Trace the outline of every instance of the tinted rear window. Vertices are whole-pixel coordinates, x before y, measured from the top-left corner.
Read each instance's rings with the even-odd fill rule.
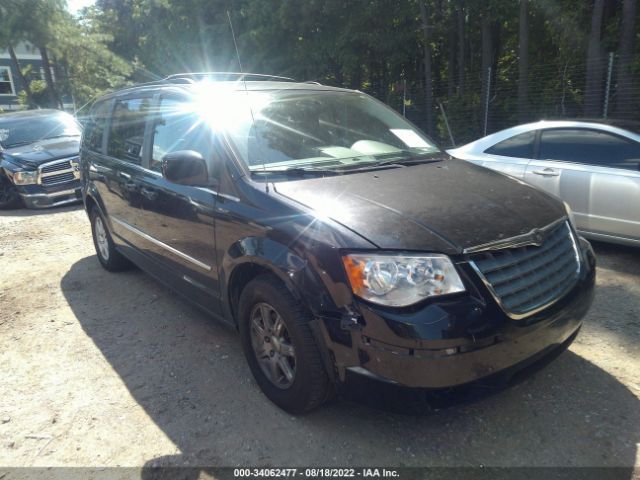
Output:
[[[517,135],[496,144],[485,151],[485,153],[502,156],[522,158],[533,158],[533,151],[536,132],[532,131]]]

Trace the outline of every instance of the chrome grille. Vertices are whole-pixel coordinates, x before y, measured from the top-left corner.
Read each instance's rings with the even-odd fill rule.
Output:
[[[41,166],[41,173],[49,173],[58,171],[71,169],[71,162],[69,158],[64,160],[58,161],[45,164]]]
[[[80,177],[72,162],[78,159],[75,157],[45,163],[39,166],[39,183],[45,186],[55,185],[71,181]]]
[[[74,180],[50,185],[44,185],[43,187],[46,193],[50,194],[51,193],[56,193],[62,191],[74,189],[73,190],[80,188],[80,181],[75,179]]]
[[[575,239],[568,222],[565,221],[549,229],[540,245],[528,245],[482,252],[471,256],[471,263],[505,312],[513,318],[521,318],[539,311],[564,296],[575,283],[580,270],[580,261]]]
[[[70,172],[66,172],[68,173],[63,173],[46,177],[42,179],[42,184],[46,186],[47,185],[51,185],[71,181],[75,179],[74,173]]]

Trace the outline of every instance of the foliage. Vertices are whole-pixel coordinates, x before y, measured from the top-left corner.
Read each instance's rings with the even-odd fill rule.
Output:
[[[90,22],[80,20],[71,16],[66,10],[64,0],[3,0],[0,4],[0,48],[14,46],[20,41],[28,41],[42,51],[46,49],[56,80],[55,84],[43,85],[42,81],[33,81],[29,84],[34,88],[33,99],[38,107],[56,106],[51,97],[52,90],[58,90],[71,95],[77,103],[81,105],[97,95],[125,85],[128,81],[133,69],[130,63],[114,54],[106,45],[113,39],[109,34],[95,29]],[[19,101],[24,104],[29,103],[23,90],[19,95]],[[28,77],[28,69],[24,68],[23,73]]]
[[[282,75],[363,90],[401,109],[404,94],[408,103],[407,115],[424,127],[426,98],[424,61],[425,41],[429,41],[434,104],[442,103],[459,138],[482,134],[485,92],[490,91],[490,129],[505,127],[523,118],[580,113],[584,101],[585,75],[593,1],[575,0],[529,0],[527,11],[529,42],[528,64],[525,77],[519,78],[519,2],[515,0],[493,0],[481,3],[475,0],[303,0],[99,0],[75,19],[62,9],[62,0],[19,0],[30,5],[30,15],[16,15],[8,8],[0,19],[0,48],[9,36],[46,44],[54,56],[61,86],[72,93],[78,103],[127,83],[152,80],[183,71],[236,71],[240,69],[227,14],[232,18],[243,70]],[[605,0],[601,45],[603,51],[616,51],[621,43],[622,1]],[[516,98],[519,82],[528,82],[528,103],[524,113]],[[447,138],[442,116],[437,116],[434,136]],[[426,7],[428,36],[421,27],[420,2]],[[640,61],[635,54],[628,69],[638,76]],[[406,82],[406,92],[398,87]]]
[[[29,83],[33,98],[38,106],[47,106],[49,101],[49,93],[46,82],[42,80],[34,80]],[[28,100],[26,94],[27,93],[23,90],[18,93],[18,100],[19,104],[24,105],[28,105]]]
[[[492,83],[499,91],[491,99],[493,128],[505,126],[518,121],[517,108],[519,2],[512,0],[477,1],[473,0],[407,0],[399,2],[380,0],[307,0],[303,2],[271,0],[97,0],[91,19],[98,30],[112,34],[114,39],[109,45],[115,53],[135,63],[135,80],[154,79],[182,71],[224,70],[231,71],[239,69],[227,16],[228,9],[233,21],[244,71],[277,74],[364,90],[396,106],[403,105],[397,86],[403,79],[407,81],[411,107],[408,112],[420,124],[424,124],[425,91],[423,59],[424,37],[420,22],[420,1],[424,2],[428,15],[434,97],[450,111],[451,123],[466,125],[469,135],[481,131],[483,99],[479,87],[487,78],[481,67],[483,40],[489,40]],[[579,111],[583,94],[585,71],[579,67],[586,62],[592,3],[578,0],[539,0],[529,2],[529,68],[530,100],[525,115],[531,118]],[[602,34],[603,49],[617,49],[621,14],[619,2],[607,1]],[[439,117],[436,136],[442,136],[442,121]],[[489,29],[483,32],[482,20],[488,21]]]
[[[130,63],[112,52],[107,45],[113,39],[111,35],[97,31],[89,22],[78,22],[67,14],[57,26],[55,33],[55,39],[50,50],[60,59],[60,76],[59,81],[73,96],[79,107],[93,98],[128,84],[133,68]]]

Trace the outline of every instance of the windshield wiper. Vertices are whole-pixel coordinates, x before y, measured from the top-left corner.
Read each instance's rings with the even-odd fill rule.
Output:
[[[3,147],[5,149],[10,149],[16,147],[27,145],[35,142],[33,141],[20,141],[22,142],[11,143],[13,144],[8,144]]]
[[[399,158],[389,159],[373,163],[372,166],[399,165],[410,165],[419,164],[440,162],[444,160],[444,158],[434,158],[430,156],[424,155],[420,155],[422,156],[411,158]],[[435,152],[433,155],[439,155],[440,151],[436,154]]]
[[[443,160],[443,158],[435,158],[425,155],[416,156],[410,157],[398,158],[398,154],[393,154],[395,158],[387,158],[391,155],[384,155],[385,159],[377,161],[356,163],[346,166],[342,166],[333,171],[337,173],[345,173],[369,170],[375,170],[379,168],[394,166],[400,167],[404,166],[439,162]],[[440,152],[435,152],[429,155],[440,155]]]
[[[59,134],[61,135],[57,135],[45,137],[39,140],[41,140],[52,139],[66,137],[76,137],[81,135],[79,134]]]
[[[435,155],[443,155],[442,152],[433,152],[428,154],[405,156],[400,152],[392,152],[394,153],[380,155],[384,158],[380,161],[368,162],[356,162],[347,165],[343,164],[338,164],[333,168],[326,168],[309,166],[307,167],[293,167],[277,169],[262,169],[258,168],[250,170],[252,174],[279,174],[289,176],[302,176],[310,174],[322,175],[325,174],[337,175],[359,171],[375,169],[380,167],[396,165],[403,166],[416,164],[440,162],[444,158],[434,158]],[[391,156],[395,158],[388,158]]]
[[[319,175],[328,174],[335,174],[339,173],[338,170],[318,168],[308,167],[290,167],[283,169],[257,169],[251,170],[251,174],[268,174],[275,175],[279,174],[289,176],[303,176],[309,174]]]

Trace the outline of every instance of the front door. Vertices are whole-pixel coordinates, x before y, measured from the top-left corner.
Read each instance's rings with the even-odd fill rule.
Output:
[[[149,164],[140,180],[140,198],[142,211],[138,221],[139,228],[145,235],[145,252],[165,268],[175,279],[175,288],[186,293],[207,309],[216,313],[220,313],[220,301],[215,249],[214,220],[215,194],[207,188],[174,184],[166,180],[162,174],[162,158],[168,153],[180,150],[193,150],[201,153],[207,161],[211,186],[217,182],[216,171],[212,154],[213,133],[196,115],[185,112],[185,101],[179,97],[157,97],[155,112],[151,117],[149,138],[150,152]]]

